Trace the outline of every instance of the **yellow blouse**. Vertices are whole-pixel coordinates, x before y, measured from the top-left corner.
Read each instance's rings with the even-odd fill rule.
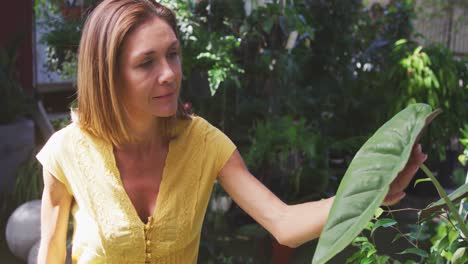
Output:
[[[64,184],[73,197],[72,211],[74,222],[74,229],[72,243],[72,263],[196,263],[198,254],[202,224],[214,182],[218,174],[233,152],[236,147],[228,137],[201,117],[193,117],[189,120],[179,120],[176,127],[179,135],[170,142],[156,207],[154,213],[148,220],[147,224],[142,222],[124,188],[115,161],[112,145],[81,130],[77,124],[73,123],[54,134],[38,154],[37,158],[48,171]]]

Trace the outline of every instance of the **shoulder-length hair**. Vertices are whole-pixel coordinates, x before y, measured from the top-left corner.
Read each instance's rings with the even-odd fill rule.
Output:
[[[92,12],[85,23],[80,42],[78,60],[77,87],[77,95],[78,107],[76,111],[78,115],[78,125],[88,133],[110,142],[117,146],[128,143],[133,143],[137,140],[128,129],[128,120],[117,84],[118,78],[118,62],[122,47],[127,35],[135,28],[155,17],[161,18],[168,23],[178,38],[177,24],[175,15],[170,9],[152,0],[103,0]],[[172,136],[171,131],[176,119],[189,117],[179,99],[176,116],[170,117],[159,117],[159,122],[163,137],[169,140]]]

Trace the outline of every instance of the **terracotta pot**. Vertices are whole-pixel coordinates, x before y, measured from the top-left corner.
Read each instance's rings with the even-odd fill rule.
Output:
[[[82,6],[75,6],[71,7],[63,5],[61,8],[61,12],[64,19],[67,20],[79,20],[81,17],[83,9],[84,10]]]
[[[291,248],[280,244],[275,240],[277,239],[272,239],[272,264],[288,264],[292,263],[292,259],[294,251],[294,248]]]

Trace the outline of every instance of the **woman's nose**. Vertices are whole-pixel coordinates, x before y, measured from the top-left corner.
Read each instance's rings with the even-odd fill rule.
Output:
[[[173,82],[175,78],[176,72],[175,74],[176,69],[174,69],[172,65],[166,60],[163,60],[160,70],[159,79],[159,83],[163,84]]]

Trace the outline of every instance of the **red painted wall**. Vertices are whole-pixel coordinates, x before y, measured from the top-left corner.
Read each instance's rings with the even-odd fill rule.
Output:
[[[32,93],[33,89],[33,48],[32,44],[33,12],[33,0],[1,0],[0,7],[0,47],[2,47],[18,34],[21,34],[23,38],[19,50],[17,68],[18,76],[22,85],[28,92]]]

